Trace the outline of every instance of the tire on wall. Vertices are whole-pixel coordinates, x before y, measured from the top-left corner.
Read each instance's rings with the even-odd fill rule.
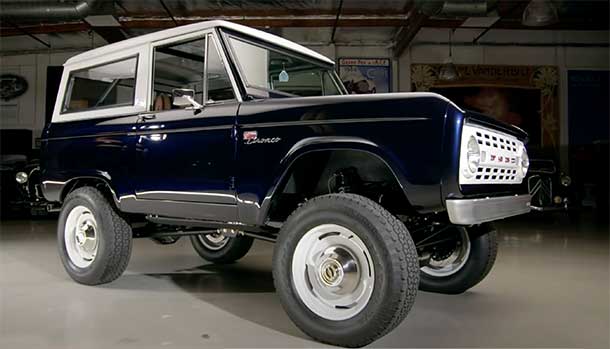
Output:
[[[318,341],[339,346],[358,347],[366,345],[383,336],[397,326],[406,316],[414,303],[419,282],[419,265],[415,246],[404,224],[375,202],[355,194],[330,194],[311,199],[293,212],[282,227],[275,247],[273,261],[273,272],[275,287],[284,308],[296,325],[307,334]]]
[[[464,292],[481,282],[489,273],[495,262],[498,250],[497,233],[492,223],[487,223],[479,226],[467,228],[461,226],[459,249],[454,256],[458,256],[452,264],[422,267],[420,277],[420,290],[424,291],[449,294],[459,294]]]
[[[57,234],[59,253],[63,265],[70,277],[79,283],[89,285],[96,285],[111,282],[120,276],[126,268],[130,258],[132,246],[132,230],[128,223],[118,215],[100,191],[91,187],[84,187],[73,190],[65,199],[59,218]]]
[[[219,234],[209,234],[205,235],[194,235],[190,237],[192,245],[198,254],[205,260],[218,264],[223,264],[232,263],[245,256],[250,249],[253,243],[253,238],[246,236],[227,237]]]

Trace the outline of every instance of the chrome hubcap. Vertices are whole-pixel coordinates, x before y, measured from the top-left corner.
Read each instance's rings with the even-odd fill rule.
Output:
[[[228,237],[222,235],[222,234],[216,233],[212,234],[198,235],[197,238],[207,249],[215,251],[219,250],[226,246],[229,241]]]
[[[438,277],[444,277],[452,275],[456,273],[464,267],[470,255],[471,245],[466,229],[462,228],[459,228],[458,240],[455,244],[455,248],[440,256],[433,256],[429,261],[427,266],[421,268],[421,271],[431,276]]]
[[[64,232],[64,240],[68,256],[73,264],[80,268],[88,267],[94,260],[96,256],[98,247],[97,223],[94,216],[90,210],[84,206],[76,206],[70,212],[67,217]]]
[[[369,251],[361,239],[349,229],[335,224],[325,224],[312,228],[301,238],[294,251],[292,263],[292,274],[295,290],[302,301],[312,312],[326,319],[338,321],[352,318],[364,309],[371,297],[374,285],[374,270]]]

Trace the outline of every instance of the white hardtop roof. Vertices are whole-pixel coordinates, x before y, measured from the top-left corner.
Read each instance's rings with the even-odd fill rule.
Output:
[[[66,61],[65,65],[82,62],[92,58],[98,58],[101,56],[123,50],[128,49],[152,42],[198,31],[216,27],[225,28],[244,34],[281,47],[291,51],[296,51],[301,54],[305,55],[328,64],[335,64],[332,60],[314,51],[303,46],[275,35],[269,33],[231,22],[220,20],[211,20],[177,27],[151,33],[110,44],[82,53],[71,58]]]

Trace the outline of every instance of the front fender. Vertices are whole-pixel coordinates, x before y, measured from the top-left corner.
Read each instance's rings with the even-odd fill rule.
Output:
[[[352,151],[362,151],[377,157],[385,164],[393,175],[408,199],[410,185],[405,176],[405,169],[392,152],[369,140],[360,137],[338,136],[321,136],[319,137],[311,137],[303,139],[295,144],[286,154],[281,160],[278,169],[274,175],[273,183],[261,204],[256,220],[256,225],[262,225],[268,214],[271,202],[278,191],[284,186],[290,175],[292,165],[301,157],[312,152],[320,151],[339,150],[344,149]]]

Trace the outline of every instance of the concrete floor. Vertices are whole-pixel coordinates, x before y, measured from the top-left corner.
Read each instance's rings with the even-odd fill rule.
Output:
[[[0,348],[158,348],[259,347],[320,347],[298,330],[284,313],[274,292],[270,270],[272,245],[258,241],[248,256],[237,264],[219,267],[202,262],[192,249],[187,238],[174,245],[160,246],[146,239],[135,240],[132,258],[126,273],[114,283],[98,287],[81,286],[73,282],[63,270],[56,252],[54,219],[28,221],[5,221],[0,224]],[[608,226],[593,225],[586,217],[572,225],[564,214],[546,218],[525,217],[502,222],[499,226],[501,247],[496,265],[486,280],[463,295],[451,296],[420,292],[415,305],[408,317],[398,328],[371,346],[380,347],[504,347],[609,348],[609,255]]]

